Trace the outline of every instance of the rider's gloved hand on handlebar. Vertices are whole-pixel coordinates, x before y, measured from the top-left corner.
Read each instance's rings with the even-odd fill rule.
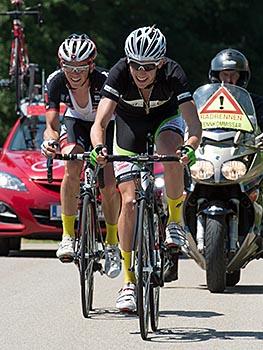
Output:
[[[105,166],[107,161],[105,157],[108,153],[107,152],[107,146],[102,144],[99,144],[94,147],[94,148],[90,153],[90,163],[94,166],[96,166],[98,164],[102,166]]]
[[[56,154],[56,150],[58,149],[59,144],[57,140],[51,139],[49,140],[45,140],[41,145],[41,153],[46,157],[50,157],[54,158]]]
[[[183,164],[188,164],[190,167],[196,163],[196,159],[195,150],[192,146],[188,145],[183,145],[180,149],[181,156],[181,160]]]

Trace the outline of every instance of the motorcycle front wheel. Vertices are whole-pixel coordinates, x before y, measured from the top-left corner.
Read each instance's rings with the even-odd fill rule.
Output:
[[[226,264],[224,248],[225,248],[225,244],[226,224],[224,216],[215,216],[206,217],[205,245],[206,274],[207,282],[207,286],[210,292],[215,293],[220,293],[224,291],[226,286]]]

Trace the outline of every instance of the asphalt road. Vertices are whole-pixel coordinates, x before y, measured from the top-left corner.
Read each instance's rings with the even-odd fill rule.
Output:
[[[230,288],[223,294],[212,294],[206,289],[205,274],[192,260],[184,259],[180,260],[180,281],[166,284],[161,293],[161,311],[159,333],[149,333],[150,340],[146,342],[140,338],[137,316],[120,314],[115,308],[116,294],[122,283],[122,277],[112,280],[100,275],[96,276],[94,308],[90,319],[84,319],[81,312],[79,278],[77,268],[72,264],[61,264],[55,257],[54,245],[24,245],[22,251],[5,258],[0,258],[0,350],[7,350],[47,350],[55,350],[126,349],[176,349],[232,350],[239,349],[250,350],[254,349],[259,350],[263,349],[263,260],[251,262],[242,273],[241,282],[234,288]]]

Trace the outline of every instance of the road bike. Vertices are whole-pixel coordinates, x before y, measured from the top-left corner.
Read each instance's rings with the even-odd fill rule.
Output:
[[[164,244],[165,238],[165,234],[166,212],[159,194],[154,188],[154,181],[153,162],[179,161],[180,157],[171,155],[153,155],[153,143],[150,141],[147,149],[148,153],[140,155],[130,156],[108,156],[108,161],[118,161],[131,162],[139,165],[140,169],[138,175],[135,179],[136,194],[134,203],[136,215],[132,253],[132,261],[130,270],[135,272],[137,281],[137,310],[139,318],[140,333],[143,340],[147,339],[149,327],[149,318],[151,325],[152,331],[156,332],[158,328],[160,288],[164,285],[164,280],[163,275],[164,271],[164,267],[168,252]]]
[[[82,310],[84,318],[88,318],[89,314],[92,309],[94,286],[94,273],[98,272],[103,275],[103,268],[100,262],[104,255],[104,244],[99,219],[99,210],[97,179],[100,177],[99,172],[100,168],[98,166],[94,169],[89,162],[90,157],[88,152],[80,154],[67,154],[69,155],[56,154],[55,159],[65,160],[67,161],[78,160],[85,161],[83,181],[81,182],[79,202],[79,215],[78,226],[76,231],[75,250],[75,256],[74,261],[79,270],[80,276]],[[48,158],[47,163],[47,169],[48,181],[52,183],[52,166],[53,162],[51,158]]]
[[[27,96],[31,100],[33,95],[36,76],[36,74],[39,70],[38,65],[29,63],[28,51],[25,38],[24,29],[22,21],[22,17],[27,16],[32,16],[36,17],[39,24],[43,22],[41,11],[41,4],[36,5],[38,6],[23,9],[24,1],[22,0],[11,0],[11,4],[16,8],[12,11],[0,12],[0,16],[9,16],[12,21],[12,37],[10,58],[9,71],[9,79],[0,79],[0,88],[9,87],[13,85],[15,86],[15,91],[16,105],[15,109],[17,114],[21,114],[20,107],[20,100]]]

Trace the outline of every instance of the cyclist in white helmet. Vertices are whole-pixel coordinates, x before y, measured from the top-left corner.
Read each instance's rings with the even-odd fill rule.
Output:
[[[199,144],[201,136],[201,126],[194,102],[188,88],[186,75],[178,63],[166,57],[166,39],[159,29],[153,26],[140,28],[132,32],[127,38],[125,44],[126,57],[119,60],[111,70],[102,90],[102,98],[99,104],[95,121],[91,129],[91,140],[94,146],[93,153],[96,160],[104,165],[105,159],[103,155],[107,154],[107,148],[102,149],[104,142],[104,133],[112,114],[116,113],[114,148],[114,154],[140,154],[146,151],[147,133],[154,134],[157,153],[164,154],[177,154],[182,156],[182,161],[191,165],[195,162],[195,150]],[[129,270],[130,265],[134,219],[133,199],[135,198],[135,189],[133,179],[137,170],[128,163],[116,163],[115,172],[122,200],[122,205],[118,223],[118,230],[124,268],[124,285],[117,298],[116,307],[123,311],[134,311],[136,306],[135,286],[136,282],[134,273]],[[183,166],[179,163],[170,163],[164,163],[164,173],[169,213],[166,231],[166,244],[169,249],[176,251],[165,272],[165,281],[168,282],[177,279],[177,271],[178,255],[182,242],[180,238],[182,233],[181,220],[181,212],[183,200]],[[184,119],[188,126],[188,139],[184,144],[184,136],[185,130]]]
[[[63,154],[74,153],[81,153],[89,150],[91,146],[90,135],[90,130],[94,121],[96,109],[100,98],[100,91],[108,73],[95,67],[94,60],[97,54],[95,43],[85,34],[71,34],[60,46],[58,52],[60,68],[48,77],[46,85],[46,129],[44,133],[44,141],[42,145],[42,153],[46,156],[54,156],[57,150],[53,147],[59,142],[60,149]],[[83,162],[77,161],[65,162],[65,174],[61,186],[61,195],[63,236],[56,256],[63,262],[72,262],[74,255],[74,228],[77,211],[80,177]],[[117,224],[119,209],[119,194],[116,190],[116,184],[112,165],[108,164],[104,169],[104,188],[101,188],[107,233],[106,240],[106,254],[105,272],[110,277],[116,277],[120,272],[120,252],[118,247]],[[106,139],[110,150],[112,146],[113,134],[113,120],[111,120],[107,129]],[[61,101],[67,105],[67,109],[64,115],[62,125],[60,125],[59,114],[59,109]]]

